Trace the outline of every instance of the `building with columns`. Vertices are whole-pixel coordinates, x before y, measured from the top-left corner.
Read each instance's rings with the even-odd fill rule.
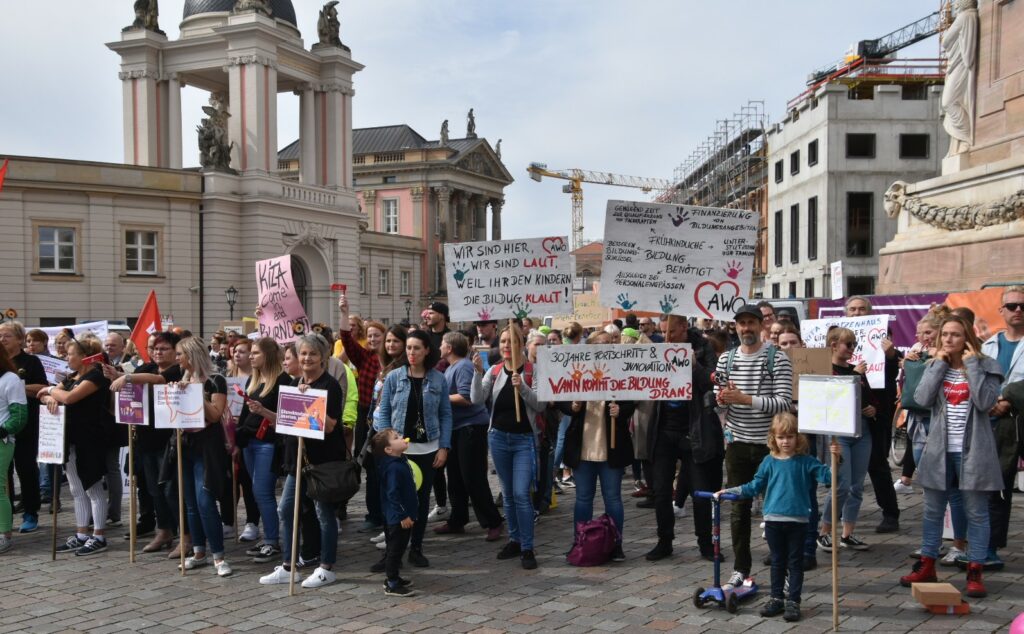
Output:
[[[514,181],[495,148],[468,127],[466,138],[450,139],[428,140],[406,124],[353,130],[353,185],[358,195],[365,224],[359,258],[359,284],[363,314],[384,318],[405,313],[405,300],[412,300],[414,318],[431,299],[447,300],[442,245],[446,242],[501,240],[501,216],[505,187]],[[302,179],[307,153],[301,139],[282,149],[278,157],[281,176]]]

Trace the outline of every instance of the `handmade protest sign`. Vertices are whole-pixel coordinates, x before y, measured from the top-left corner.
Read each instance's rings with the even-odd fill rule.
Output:
[[[753,211],[625,201],[609,201],[606,212],[604,252],[600,294],[602,305],[627,310],[648,311],[732,321],[736,310],[745,305],[751,278],[759,215]]]
[[[50,384],[56,384],[62,381],[70,372],[69,367],[67,362],[57,357],[37,355],[37,357],[43,366],[47,379]]]
[[[444,249],[450,314],[452,321],[472,321],[571,313],[573,309],[572,296],[572,272],[567,237],[553,237],[480,242],[446,243]]]
[[[889,315],[871,315],[854,317],[834,317],[812,320],[804,320],[801,324],[801,335],[808,348],[826,348],[827,331],[832,327],[848,328],[854,332],[857,340],[857,347],[850,361],[855,367],[863,360],[867,366],[867,378],[870,386],[875,389],[883,388],[885,384],[885,353],[882,346],[882,341],[887,334]]]
[[[540,401],[635,400],[688,400],[692,398],[692,372],[693,354],[690,344],[622,344],[618,345],[598,345],[538,347],[534,381]]]
[[[303,393],[296,387],[284,386],[279,389],[276,430],[278,433],[315,439],[323,440],[325,433],[327,401],[327,391],[319,389],[308,389]]]
[[[174,429],[201,429],[205,427],[205,422],[203,388],[202,384],[194,383],[179,389],[178,384],[154,385],[154,404],[155,428]]]
[[[838,261],[830,263],[831,279],[831,300],[837,300],[844,298],[844,286],[843,265],[842,261]]]
[[[236,386],[244,391],[245,386],[247,379],[246,377],[226,377],[227,387],[228,385],[227,396],[227,400],[229,409],[232,415],[236,418],[240,417],[244,402],[244,396],[236,390]]]
[[[286,256],[256,261],[256,270],[259,312],[258,319],[260,337],[271,337],[281,344],[294,341],[296,337],[310,331],[310,323],[296,291],[291,272],[291,257]]]
[[[861,436],[860,380],[859,376],[822,376],[804,375],[800,380],[800,392],[801,396],[798,419],[798,426],[801,433],[821,434],[835,436],[857,437]]]
[[[37,454],[37,462],[49,464],[63,464],[65,460],[64,450],[65,446],[65,406],[59,406],[56,414],[51,414],[46,406],[39,407],[39,434]]]
[[[832,370],[831,357],[831,351],[827,349],[802,347],[804,348],[790,348],[786,350],[792,365],[792,400],[797,401],[799,397],[799,378],[804,375],[830,375]]]
[[[149,392],[148,385],[142,384],[128,384],[124,385],[120,391],[116,393],[116,407],[115,416],[116,422],[120,424],[139,425],[146,425],[149,408]]]

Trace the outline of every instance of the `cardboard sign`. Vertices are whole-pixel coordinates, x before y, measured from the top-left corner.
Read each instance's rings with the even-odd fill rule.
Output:
[[[830,375],[832,371],[831,358],[831,353],[830,349],[814,348],[790,348],[785,351],[788,355],[791,361],[793,369],[792,394],[793,401],[797,401],[799,397],[799,380],[801,375]]]
[[[545,237],[541,238],[481,242],[444,243],[444,251],[451,321],[469,321],[532,317],[572,312],[572,272],[567,237]]]
[[[247,381],[247,377],[225,377],[228,386],[227,397],[228,406],[231,413],[236,419],[240,416],[245,401],[244,392],[245,385]]]
[[[43,366],[49,384],[54,385],[62,381],[70,372],[69,367],[67,362],[57,357],[50,356],[36,355]]]
[[[885,355],[881,341],[886,337],[890,315],[871,315],[857,317],[839,317],[811,320],[804,320],[801,324],[801,335],[807,348],[825,348],[828,329],[834,326],[848,328],[855,333],[857,340],[857,347],[850,361],[855,367],[863,360],[867,365],[867,378],[870,386],[875,389],[883,389],[885,382]]]
[[[801,395],[798,419],[798,426],[801,433],[818,434],[836,436],[859,437],[861,433],[860,378],[855,376],[822,376],[804,375],[800,380],[799,391]]]
[[[578,294],[573,298],[574,310],[573,314],[553,316],[551,327],[557,329],[561,329],[574,321],[585,327],[599,327],[610,320],[609,310],[601,306],[599,297],[597,293],[590,292]]]
[[[291,259],[288,255],[255,262],[258,293],[259,319],[259,336],[272,338],[282,344],[294,341],[297,336],[310,331],[310,323],[296,292],[291,272]]]
[[[655,400],[690,400],[692,396],[692,373],[693,353],[690,344],[622,344],[618,345],[583,345],[538,347],[534,381],[540,401]]]
[[[203,386],[197,383],[187,385],[184,389],[180,389],[177,384],[167,385],[154,385],[154,405],[155,427],[161,429],[203,429],[205,425]]]
[[[838,300],[844,298],[844,287],[843,268],[842,261],[838,261],[830,263],[831,277],[831,300]]]
[[[63,464],[65,460],[64,450],[65,446],[65,406],[59,406],[56,414],[50,414],[46,406],[40,406],[39,411],[39,434],[37,454],[37,462],[49,464]]]
[[[282,386],[279,391],[276,429],[277,433],[303,437],[320,440],[324,439],[325,433],[327,401],[327,390],[309,389],[301,393],[298,388],[287,386]]]
[[[753,211],[624,201],[609,201],[607,206],[600,296],[602,305],[627,310],[649,311],[732,321],[736,310],[745,305],[750,284],[759,215]]]
[[[143,425],[148,424],[149,406],[149,386],[144,384],[130,384],[126,383],[120,391],[116,393],[116,404],[115,419],[118,424]]]

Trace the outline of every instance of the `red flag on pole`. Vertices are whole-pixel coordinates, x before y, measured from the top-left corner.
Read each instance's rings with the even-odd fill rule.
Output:
[[[141,357],[147,362],[151,361],[147,348],[148,338],[150,334],[161,330],[161,319],[156,297],[155,291],[151,290],[140,313],[130,338],[135,345]]]
[[[3,189],[3,184],[8,170],[8,166],[9,160],[5,159],[3,164],[0,168],[0,191],[4,190]]]

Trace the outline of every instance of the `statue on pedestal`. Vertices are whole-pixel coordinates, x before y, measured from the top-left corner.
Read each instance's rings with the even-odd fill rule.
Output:
[[[211,106],[203,106],[204,113],[208,115],[197,128],[200,154],[200,163],[202,167],[222,171],[230,171],[231,153],[233,142],[229,142],[228,137],[227,120],[230,115],[220,95],[214,94],[210,98]]]
[[[473,108],[471,108],[467,114],[467,129],[466,138],[476,138],[476,124],[474,112]]]
[[[141,29],[152,31],[163,34],[159,27],[158,20],[159,11],[158,6],[158,0],[135,0],[133,7],[135,14],[135,19],[131,26],[125,28],[124,30]]]
[[[268,0],[236,0],[236,1],[231,13],[238,13],[252,11],[263,14],[269,17],[272,17],[272,9]]]
[[[965,152],[974,142],[974,130],[975,96],[979,20],[976,0],[956,0],[956,18],[940,38],[947,59],[946,77],[941,100],[943,115],[943,126],[951,138],[947,157]]]
[[[500,161],[501,157],[501,149],[502,139],[499,138],[495,147],[495,154]]]
[[[331,0],[325,4],[319,15],[317,27],[319,40],[319,44],[323,46],[334,46],[350,51],[350,48],[343,44],[340,39],[340,23],[336,7],[339,3],[339,0]]]
[[[442,124],[440,134],[440,145],[445,146],[449,143],[449,124],[447,118]]]

